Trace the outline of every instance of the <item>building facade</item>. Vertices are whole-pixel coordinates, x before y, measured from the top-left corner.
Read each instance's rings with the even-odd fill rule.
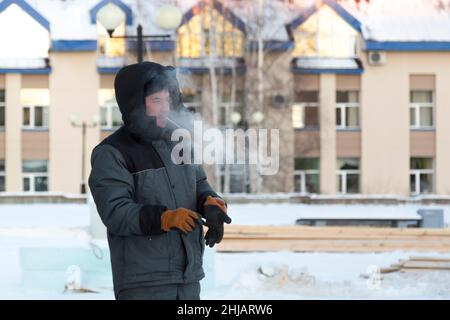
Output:
[[[234,165],[207,168],[209,178],[222,192],[295,192],[306,194],[414,195],[419,194],[450,195],[450,32],[442,31],[444,25],[450,30],[450,12],[418,0],[398,2],[414,8],[409,17],[397,16],[405,7],[394,7],[388,0],[372,1],[271,1],[263,8],[241,1],[191,1],[179,3],[184,15],[182,23],[169,40],[145,40],[145,59],[177,66],[183,93],[185,106],[200,114],[206,122],[222,128],[274,128],[280,130],[280,171],[272,176],[258,176],[250,166]],[[136,44],[134,40],[109,37],[97,19],[97,13],[107,5],[117,6],[123,13],[123,23],[113,35],[134,35],[137,24],[143,24],[145,34],[165,34],[151,22],[155,3],[139,8],[139,1],[43,1],[3,0],[0,4],[0,39],[3,44],[0,50],[0,192],[53,192],[78,193],[90,170],[89,158],[92,148],[121,125],[121,116],[114,98],[114,75],[121,67],[136,60]],[[8,32],[13,23],[20,23],[20,35]],[[84,149],[81,126],[86,123]],[[422,20],[413,19],[412,14],[422,13]],[[410,27],[422,23],[423,28]]]

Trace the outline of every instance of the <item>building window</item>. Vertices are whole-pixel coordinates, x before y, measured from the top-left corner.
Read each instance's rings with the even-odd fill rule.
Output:
[[[319,158],[296,158],[294,164],[294,191],[304,193],[320,193],[319,184]]]
[[[201,114],[202,108],[202,95],[201,90],[198,89],[196,90],[186,87],[182,89],[183,105],[190,111],[195,112]]]
[[[318,91],[301,91],[295,94],[295,98],[296,102],[292,106],[293,127],[296,129],[309,128],[319,128],[319,108]]]
[[[5,90],[1,89],[0,90],[0,128],[4,128],[5,124]]]
[[[359,110],[360,106],[359,99],[359,91],[336,91],[336,124],[337,128],[343,129],[348,128],[359,128]]]
[[[218,57],[241,57],[243,53],[244,34],[222,15],[218,11],[214,9],[210,12],[210,6],[204,6],[201,12],[194,15],[186,24],[182,25],[178,28],[177,46],[178,56],[185,58],[203,58],[209,56],[212,46],[212,42],[214,41],[215,52]],[[215,38],[211,40],[210,31],[211,27],[215,28],[212,33]]]
[[[358,158],[337,158],[337,169],[338,167],[337,176],[337,189],[339,193],[346,194],[359,193],[360,177],[360,162]]]
[[[434,193],[434,181],[433,177],[434,173],[434,166],[432,158],[410,158],[410,188],[412,194]]]
[[[410,124],[411,128],[432,128],[434,124],[433,115],[433,105],[434,107],[433,98],[433,91],[410,91]]]
[[[22,89],[21,92],[22,114],[22,129],[32,129],[36,128],[43,129],[48,129],[49,95],[49,89]]]
[[[295,46],[293,53],[294,57],[314,56],[315,57],[355,57],[357,52],[357,40],[358,32],[354,29],[333,10],[328,6],[322,6],[317,12],[312,15],[297,28],[294,30]]]
[[[0,192],[4,192],[6,190],[5,187],[5,160],[0,160]]]
[[[48,128],[48,107],[42,106],[23,106],[23,128]]]
[[[47,160],[22,160],[22,171],[23,191],[28,192],[35,192],[48,191],[48,167]]]
[[[219,124],[223,127],[227,127],[231,126],[242,127],[244,118],[244,90],[237,90],[233,99],[230,91],[224,92],[221,96],[220,108],[219,112]]]
[[[242,193],[249,192],[249,187],[247,170],[247,166],[243,164],[230,164],[226,165],[221,165],[220,172],[220,182],[221,192],[238,193]],[[228,191],[225,184],[226,182],[226,177],[227,173],[225,167],[226,166],[228,167],[229,181],[229,189]]]
[[[101,129],[106,130],[113,130],[119,128],[123,124],[122,117],[121,113],[115,98],[114,89],[99,89],[99,95],[100,115]]]

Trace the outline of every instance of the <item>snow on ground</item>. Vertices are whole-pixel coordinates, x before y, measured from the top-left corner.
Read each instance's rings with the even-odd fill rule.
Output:
[[[414,255],[425,255],[416,252],[360,253],[296,253],[285,251],[281,252],[251,253],[220,253],[210,254],[214,259],[214,272],[206,275],[215,285],[203,288],[202,299],[411,299],[450,299],[450,272],[441,271],[404,274],[400,273],[384,274],[382,281],[377,281],[376,274],[368,279],[361,277],[362,274],[371,274],[376,267],[385,267]],[[31,289],[22,286],[23,277],[19,254],[21,248],[90,248],[91,237],[88,233],[89,219],[89,210],[87,205],[62,204],[31,204],[26,205],[0,205],[0,299],[114,299],[112,288],[92,288],[100,293],[63,293],[64,282],[58,290],[46,288]],[[253,204],[244,205],[230,204],[229,209],[235,224],[292,224],[301,214],[340,213],[355,214],[363,209],[364,214],[376,214],[382,206],[314,206],[287,204],[271,204],[267,205]],[[410,205],[398,207],[390,213],[403,214],[414,214],[417,207]],[[446,255],[431,252],[426,255],[450,257],[450,253]],[[96,241],[99,246],[106,246],[105,241]]]

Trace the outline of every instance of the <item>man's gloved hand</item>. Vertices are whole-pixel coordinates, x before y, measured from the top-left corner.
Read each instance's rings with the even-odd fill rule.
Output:
[[[206,245],[212,248],[216,243],[220,243],[223,237],[224,233],[224,229],[223,225],[225,221],[228,225],[232,221],[230,217],[226,214],[227,210],[226,204],[223,200],[219,198],[215,198],[208,196],[204,204],[204,216],[206,220],[205,225],[209,228],[205,236]]]
[[[161,218],[161,229],[167,232],[172,228],[177,228],[184,232],[184,233],[188,233],[192,231],[195,227],[196,220],[200,219],[200,215],[195,212],[185,208],[178,208],[174,210],[167,210],[162,213]]]

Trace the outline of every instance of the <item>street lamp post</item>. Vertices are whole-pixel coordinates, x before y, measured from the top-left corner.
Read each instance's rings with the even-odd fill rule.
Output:
[[[137,62],[143,62],[144,48],[143,40],[146,39],[159,39],[170,38],[171,36],[170,34],[158,35],[143,35],[142,26],[139,24],[137,27],[137,36],[114,36],[112,35],[113,29],[111,33],[110,34],[110,30],[108,30],[108,34],[109,34],[111,38],[116,38],[133,39],[137,39]]]
[[[113,36],[114,30],[122,23],[125,18],[123,12],[116,6],[110,3],[102,8],[97,14],[97,18],[102,26],[106,29],[111,39],[112,38],[137,39],[137,61],[142,63],[143,59],[144,50],[143,39],[161,39],[170,38],[171,34],[153,35],[143,35],[142,25],[138,23],[136,36]],[[182,17],[181,11],[176,7],[172,5],[163,5],[155,13],[155,22],[158,27],[164,30],[175,30],[180,25]]]
[[[94,115],[92,122],[89,123],[85,121],[78,123],[77,120],[76,116],[72,115],[70,117],[71,125],[74,127],[83,129],[82,130],[82,145],[81,178],[81,185],[80,190],[81,194],[86,194],[85,168],[85,154],[86,138],[86,134],[87,128],[93,128],[97,126],[99,122],[98,117]]]

